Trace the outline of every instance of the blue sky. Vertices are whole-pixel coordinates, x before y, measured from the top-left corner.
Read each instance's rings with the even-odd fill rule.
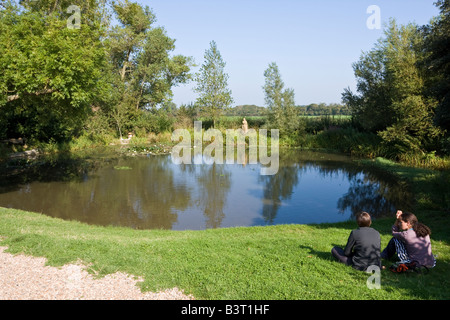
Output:
[[[228,83],[234,99],[234,105],[253,104],[264,106],[264,78],[263,74],[270,62],[276,62],[280,70],[286,88],[294,88],[296,104],[303,105],[314,103],[340,103],[343,89],[349,87],[354,91],[356,82],[351,64],[358,60],[362,52],[370,50],[378,39],[383,36],[383,27],[392,16],[400,24],[415,23],[419,25],[428,24],[431,18],[438,15],[439,11],[431,0],[256,0],[134,0],[143,5],[150,7],[157,18],[155,25],[164,27],[170,37],[176,39],[174,54],[181,54],[193,57],[198,66],[192,70],[196,73],[204,61],[204,54],[213,39],[216,43],[226,64],[225,70],[230,77]],[[194,102],[198,95],[192,91],[194,83],[175,87],[173,101],[177,104]],[[369,5],[377,5],[380,10],[382,29],[369,29],[366,24],[372,14],[366,12]]]

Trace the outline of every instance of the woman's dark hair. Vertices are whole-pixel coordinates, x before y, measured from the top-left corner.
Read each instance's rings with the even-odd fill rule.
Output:
[[[419,222],[418,221],[417,217],[412,213],[408,212],[404,212],[400,217],[401,220],[407,223],[410,223],[413,229],[419,237],[424,237],[428,235],[431,235],[431,231],[429,227]]]
[[[372,221],[371,220],[370,214],[366,212],[358,212],[356,216],[356,220],[359,227],[368,227],[370,226]]]

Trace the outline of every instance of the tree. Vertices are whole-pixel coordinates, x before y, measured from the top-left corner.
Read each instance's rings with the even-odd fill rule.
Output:
[[[390,108],[394,116],[394,123],[379,133],[387,145],[388,144],[392,145],[400,151],[405,152],[411,151],[416,152],[423,152],[433,145],[433,140],[440,136],[440,130],[433,125],[434,112],[436,106],[435,101],[426,98],[424,94],[424,76],[419,67],[419,63],[423,60],[423,39],[416,25],[410,24],[398,28],[393,20],[387,32],[386,39],[384,43],[386,59],[385,65],[391,88],[391,101]]]
[[[437,100],[438,104],[436,108],[435,119],[435,123],[443,129],[447,131],[447,152],[450,152],[450,54],[450,0],[439,0],[436,4],[440,9],[440,15],[429,24],[423,27],[422,30],[425,41],[424,45],[426,54],[423,65],[427,75],[426,82],[427,94]]]
[[[57,1],[43,1],[47,6],[37,5],[31,1],[23,2],[24,8],[11,1],[5,1],[0,9],[0,67],[0,109],[2,125],[5,129],[0,134],[7,136],[22,136],[29,139],[48,140],[62,140],[69,139],[71,135],[80,130],[84,119],[89,115],[91,104],[97,100],[105,88],[105,84],[102,80],[102,72],[106,59],[104,48],[100,40],[105,32],[98,18],[99,6],[96,1],[78,2],[85,13],[86,23],[81,23],[79,30],[67,28],[67,20],[70,15],[66,12],[57,10]],[[55,8],[49,11],[48,7]]]
[[[265,84],[263,87],[265,94],[265,102],[268,109],[268,117],[269,125],[272,127],[280,130],[280,134],[291,134],[300,129],[300,123],[299,112],[295,105],[294,89],[284,89],[284,82],[282,81],[279,69],[276,63],[272,62],[264,72],[265,80]]]
[[[119,23],[110,30],[107,40],[110,56],[111,67],[110,72],[111,83],[115,89],[109,97],[109,102],[103,106],[114,120],[120,135],[132,118],[138,118],[142,112],[156,111],[157,106],[170,103],[172,95],[172,87],[190,80],[192,76],[189,74],[192,63],[192,59],[181,55],[171,57],[170,53],[175,49],[175,40],[168,37],[163,27],[153,27],[155,16],[148,7],[143,7],[136,3],[126,0],[113,3],[113,8]]]
[[[230,107],[233,102],[232,93],[228,88],[228,80],[229,76],[224,71],[226,64],[223,60],[215,42],[211,40],[209,49],[205,51],[204,57],[205,61],[200,70],[196,75],[196,79],[197,85],[194,89],[195,92],[200,94],[196,102],[199,107],[202,114],[213,119],[213,126],[215,127],[216,120]]]
[[[354,121],[360,125],[365,130],[375,132],[382,130],[393,123],[393,117],[389,108],[390,98],[390,85],[386,82],[384,53],[378,42],[374,50],[362,54],[359,61],[353,64],[354,73],[357,79],[357,89],[359,95],[353,94],[349,88],[345,89],[342,95],[342,100],[351,110]]]
[[[385,37],[379,40],[374,49],[361,57],[360,61],[353,65],[357,78],[357,89],[360,95],[354,95],[348,88],[343,94],[343,101],[349,105],[355,118],[365,130],[374,131],[382,138],[385,145],[393,148],[397,153],[414,152],[424,152],[434,143],[440,132],[433,124],[435,102],[424,96],[424,76],[418,64],[423,60],[423,40],[416,25],[412,24],[398,27],[395,20],[391,20],[390,24],[385,31]]]

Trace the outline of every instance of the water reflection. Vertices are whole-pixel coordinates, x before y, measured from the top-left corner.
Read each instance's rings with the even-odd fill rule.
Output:
[[[393,177],[370,168],[358,165],[345,156],[325,153],[292,151],[280,153],[280,165],[278,173],[272,176],[260,176],[260,165],[217,165],[175,165],[169,156],[157,156],[125,158],[98,155],[80,158],[54,159],[48,162],[44,161],[23,171],[14,166],[1,170],[0,195],[0,206],[39,212],[55,217],[80,221],[92,224],[124,226],[140,229],[199,229],[291,223],[313,223],[343,221],[353,217],[356,212],[363,210],[370,212],[376,217],[394,212],[396,208],[408,209],[411,197],[406,188]]]
[[[265,203],[262,215],[266,223],[295,223],[301,211],[302,223],[335,222],[354,218],[357,212],[363,210],[371,213],[375,218],[392,214],[397,208],[412,209],[412,196],[406,185],[390,174],[371,167],[359,165],[343,155],[312,152],[285,152],[280,158],[280,170],[279,175],[259,177],[265,185],[264,192]],[[280,216],[280,211],[284,211],[283,217]],[[297,206],[297,212],[292,208]],[[284,209],[283,204],[289,208]]]

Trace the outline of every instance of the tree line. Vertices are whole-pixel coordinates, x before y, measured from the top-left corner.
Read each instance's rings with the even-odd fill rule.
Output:
[[[173,55],[175,42],[163,27],[155,25],[156,17],[149,8],[128,0],[24,0],[20,1],[6,0],[0,3],[0,115],[0,139],[23,137],[31,141],[65,141],[84,135],[97,139],[111,134],[121,137],[130,131],[146,134],[170,131],[176,126],[189,125],[193,118],[201,116],[211,119],[213,126],[222,115],[246,116],[245,112],[266,117],[265,126],[279,129],[282,135],[296,137],[305,133],[304,115],[351,115],[353,129],[377,135],[382,144],[398,153],[406,152],[421,153],[435,151],[450,153],[449,68],[449,0],[440,0],[435,3],[441,13],[424,26],[412,24],[399,25],[392,19],[373,49],[363,53],[353,67],[357,83],[356,94],[347,88],[342,94],[342,104],[325,104],[295,105],[295,91],[285,86],[276,62],[270,62],[264,73],[265,82],[262,88],[265,98],[265,107],[250,106],[230,108],[234,101],[228,85],[228,75],[225,71],[226,64],[214,40],[205,52],[204,61],[198,73],[192,73],[195,62],[191,56]],[[197,100],[187,105],[176,106],[172,101],[172,87],[196,81]],[[68,28],[68,22],[72,13],[66,10],[70,6],[79,8],[81,23],[75,28]]]
[[[356,136],[361,132],[376,136],[383,150],[383,156],[388,155],[393,158],[400,158],[406,155],[446,154],[450,153],[450,0],[439,0],[435,4],[440,10],[440,14],[432,19],[428,25],[420,26],[413,23],[398,25],[394,19],[390,19],[389,25],[385,28],[383,37],[379,39],[372,50],[363,53],[358,61],[352,65],[357,82],[356,94],[347,87],[342,94],[342,101],[352,116],[351,123],[352,127],[348,132]],[[266,81],[264,87],[266,105],[269,110],[268,121],[270,125],[280,129],[280,134],[299,136],[305,129],[305,121],[298,117],[299,113],[294,104],[294,89],[285,88],[276,63],[271,63],[264,74]]]
[[[332,116],[343,115],[350,116],[351,112],[347,105],[343,104],[333,103],[328,104],[322,103],[317,104],[315,103],[311,103],[313,104],[298,106],[302,109],[300,111],[302,115],[313,116],[327,116],[331,115]]]

